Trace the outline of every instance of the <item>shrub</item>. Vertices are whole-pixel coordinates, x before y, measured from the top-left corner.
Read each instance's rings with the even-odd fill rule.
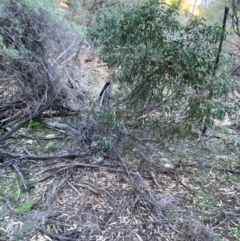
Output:
[[[141,5],[135,5],[131,6],[120,3],[116,5],[106,6],[97,16],[93,25],[89,30],[89,36],[93,44],[98,50],[101,57],[108,65],[112,72],[111,77],[115,82],[120,83],[120,88],[125,88],[124,95],[119,103],[127,105],[126,115],[138,126],[147,123],[158,128],[162,134],[170,133],[184,136],[195,127],[202,127],[206,125],[212,125],[214,119],[222,119],[231,112],[230,106],[222,98],[227,96],[234,86],[234,81],[228,78],[229,74],[226,62],[227,58],[223,58],[215,76],[214,71],[214,66],[217,53],[217,45],[221,31],[220,27],[207,25],[204,20],[195,18],[191,19],[184,25],[178,20],[178,12],[175,6],[168,6],[156,0],[150,0]]]

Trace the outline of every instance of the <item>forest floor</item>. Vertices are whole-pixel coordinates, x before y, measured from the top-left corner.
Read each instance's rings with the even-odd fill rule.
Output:
[[[109,151],[101,150],[90,154],[83,151],[84,147],[79,145],[77,140],[68,136],[62,130],[52,129],[35,120],[31,125],[25,126],[7,143],[21,152],[26,156],[56,156],[52,159],[34,160],[27,158],[13,158],[0,164],[0,240],[36,240],[40,241],[55,240],[83,240],[87,241],[120,240],[140,241],[145,240],[172,240],[193,241],[202,240],[229,241],[240,240],[240,149],[240,132],[230,123],[217,123],[204,137],[197,133],[183,141],[169,143],[165,148],[150,140],[145,140],[144,145],[138,146],[136,140],[123,145],[123,149]],[[93,60],[85,63],[85,73],[80,73],[85,79],[84,85],[93,96],[97,96],[103,85],[107,74],[104,66]],[[83,152],[82,157],[64,158],[64,155],[70,152]],[[26,192],[19,174],[23,176],[27,184]],[[64,119],[57,118],[53,121],[64,122]],[[98,84],[95,79],[100,79]]]

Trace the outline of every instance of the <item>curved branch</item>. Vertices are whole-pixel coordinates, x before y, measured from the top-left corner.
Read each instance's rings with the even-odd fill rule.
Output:
[[[12,153],[4,151],[5,150],[0,149],[0,159],[7,158],[18,159],[35,160],[41,161],[57,159],[73,159],[79,157],[91,156],[91,152],[84,152],[68,154],[61,155],[45,156],[26,155]]]

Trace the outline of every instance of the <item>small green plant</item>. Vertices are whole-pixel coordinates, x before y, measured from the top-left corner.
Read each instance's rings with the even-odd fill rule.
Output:
[[[19,184],[20,186],[19,179],[19,178],[17,174],[13,172],[11,173],[9,173],[8,177],[5,178],[1,177],[0,180],[0,184],[1,190],[0,195],[6,197],[11,198],[13,200],[17,200],[15,199],[19,198],[19,192],[18,194],[19,188]]]
[[[42,123],[41,122],[32,120],[30,123],[30,127],[34,129],[42,129]]]
[[[240,232],[239,228],[231,228],[230,231],[236,239],[236,240],[240,240]]]
[[[49,143],[51,144],[47,146],[47,150],[51,152],[57,151],[59,147],[57,143]]]
[[[21,230],[17,230],[15,231],[13,237],[14,235],[14,241],[20,241],[24,239],[22,238],[24,238],[26,234],[24,234]]]
[[[101,139],[99,138],[100,139],[99,144],[101,147],[102,148],[111,149],[112,148],[112,144],[111,140],[106,138],[107,137],[102,137]]]
[[[214,241],[229,241],[229,239],[227,238],[225,238],[219,235],[217,235],[214,237]]]
[[[17,208],[17,212],[21,214],[22,213],[24,213],[30,211],[34,205],[35,205],[37,201],[32,199],[29,200],[23,203]]]
[[[219,126],[220,130],[224,131],[228,131],[229,129],[229,127],[222,125]]]

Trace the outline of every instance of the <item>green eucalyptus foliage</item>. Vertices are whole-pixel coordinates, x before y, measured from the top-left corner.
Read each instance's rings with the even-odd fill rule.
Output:
[[[146,118],[142,117],[147,114],[147,122],[175,132],[190,131],[193,126],[211,125],[213,119],[222,119],[231,112],[222,97],[226,96],[233,88],[234,82],[228,78],[228,66],[226,62],[227,58],[220,57],[223,64],[218,66],[218,73],[214,74],[214,65],[217,54],[219,37],[221,33],[221,28],[217,26],[208,26],[204,20],[195,18],[191,19],[184,26],[178,19],[178,11],[176,6],[169,6],[156,0],[150,0],[141,5],[128,6],[120,3],[103,9],[97,16],[93,25],[89,32],[90,39],[99,52],[101,57],[108,65],[112,72],[111,78],[125,88],[129,86],[121,103],[125,103],[132,118],[136,117],[139,123],[139,117],[146,122]],[[181,131],[178,126],[182,125]]]

